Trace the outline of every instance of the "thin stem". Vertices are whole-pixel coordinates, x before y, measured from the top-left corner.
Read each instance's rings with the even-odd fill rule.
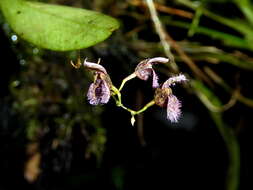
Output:
[[[178,71],[178,68],[174,60],[174,57],[171,52],[171,48],[170,45],[167,40],[166,34],[162,25],[158,17],[158,16],[153,0],[146,0],[146,2],[148,6],[151,16],[151,18],[153,22],[157,33],[160,39],[162,45],[164,49],[164,51],[166,55],[170,60],[171,64],[171,68],[175,71]]]
[[[250,23],[253,24],[253,8],[251,4],[250,0],[235,0],[235,2],[241,10]]]
[[[193,61],[184,51],[178,43],[167,33],[165,31],[157,15],[157,12],[154,5],[153,0],[146,0],[147,4],[149,8],[152,20],[153,21],[158,35],[159,35],[160,39],[165,51],[166,56],[173,59],[170,60],[172,64],[171,67],[174,71],[178,71],[178,68],[175,62],[174,63],[174,58],[170,50],[170,46],[172,46],[177,52],[183,61],[189,66],[196,76],[202,79],[211,85],[211,81],[209,79],[202,71],[202,70],[197,67],[197,66]]]
[[[155,103],[155,101],[153,100],[148,103],[141,109],[135,112],[135,116],[137,114],[139,114],[143,112],[149,108],[150,107],[154,105]]]
[[[180,9],[175,8],[173,7],[169,7],[161,4],[157,2],[154,3],[156,10],[159,10],[157,11],[161,12],[169,14],[176,15],[182,17],[191,19],[193,18],[193,14],[190,12]],[[129,3],[134,6],[138,6],[141,7],[146,6],[144,7],[148,6],[141,0],[130,0]]]
[[[115,96],[116,94],[118,98],[117,100],[114,96],[114,99],[116,103],[117,106],[122,108],[126,110],[131,113],[132,116],[135,112],[135,111],[126,107],[122,104],[121,95],[120,91],[114,86],[113,85],[111,89],[115,94]]]
[[[223,87],[224,90],[232,94],[232,97],[233,95],[235,99],[247,106],[252,107],[253,107],[253,100],[247,97],[246,97],[242,94],[241,94],[239,90],[233,90],[233,88],[228,85],[221,77],[208,67],[206,67],[205,70],[208,75],[211,79],[222,87]]]
[[[228,169],[226,179],[226,190],[238,190],[240,178],[240,150],[238,142],[236,137],[234,133],[231,128],[230,128],[223,122],[221,114],[217,113],[211,111],[210,113],[219,131],[222,136],[228,151],[229,161]]]
[[[203,8],[202,10],[204,15],[222,24],[232,28],[237,31],[247,36],[249,36],[252,34],[252,30],[250,25],[243,22],[241,22],[229,19],[216,14],[211,12],[206,9]],[[195,10],[198,8],[199,4],[188,0],[177,0],[177,2],[178,2],[194,10]],[[238,27],[238,24],[240,24],[240,27]],[[248,13],[247,16],[249,16]]]
[[[204,100],[200,98],[200,99],[209,110],[212,117],[223,139],[227,149],[229,158],[228,171],[226,178],[226,190],[238,190],[240,177],[240,154],[239,145],[238,143],[235,135],[231,128],[225,124],[223,120],[223,116],[221,112],[216,112],[212,110],[209,109],[209,107]],[[216,106],[220,107],[222,105],[221,102],[218,97],[217,97],[213,94],[211,90],[210,90],[199,81],[193,81],[193,87],[195,91],[196,92],[200,91],[202,93],[208,98],[210,102]]]
[[[202,6],[200,5],[196,10],[195,15],[193,19],[190,27],[188,31],[188,36],[191,37],[193,36],[196,30],[197,27],[198,29],[198,27],[202,13]]]
[[[127,111],[131,113],[132,117],[141,113],[148,109],[150,107],[154,105],[155,103],[155,101],[153,100],[148,103],[141,109],[137,111],[131,110],[133,109],[128,108],[122,104],[121,98],[121,94],[119,90],[120,89],[118,89],[114,86],[112,85],[111,89],[114,94],[112,96],[115,101],[117,106],[122,108]],[[116,94],[117,98],[115,96]],[[131,76],[130,74],[129,76]]]
[[[153,100],[151,101],[147,104],[141,109],[130,114],[132,115],[131,119],[131,123],[133,127],[134,126],[135,120],[135,115],[137,115],[143,112],[149,108],[150,107],[154,105],[155,103],[155,101]]]
[[[120,92],[122,90],[126,82],[136,77],[136,75],[137,74],[133,73],[132,74],[123,79],[119,89]]]

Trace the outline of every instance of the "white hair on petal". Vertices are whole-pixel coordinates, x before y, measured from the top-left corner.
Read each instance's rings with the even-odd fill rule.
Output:
[[[173,95],[169,95],[168,97],[167,110],[167,117],[170,121],[176,123],[174,122],[178,122],[178,120],[181,114],[181,103],[177,98],[177,97]]]
[[[185,76],[186,75],[180,74],[179,75],[171,77],[166,81],[164,83],[162,86],[162,88],[168,88],[172,86],[176,83],[184,82],[188,80]]]

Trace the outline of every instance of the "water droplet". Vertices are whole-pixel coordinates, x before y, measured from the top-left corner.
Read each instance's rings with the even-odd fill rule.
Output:
[[[11,38],[12,41],[15,42],[19,39],[18,38],[17,35],[12,35]]]
[[[13,81],[11,85],[14,87],[16,87],[20,85],[20,81],[16,80],[14,81]]]
[[[22,58],[19,62],[21,66],[22,64],[22,66],[26,65],[26,61],[23,59]]]
[[[39,49],[38,48],[34,48],[33,50],[33,54],[38,54],[39,53]]]

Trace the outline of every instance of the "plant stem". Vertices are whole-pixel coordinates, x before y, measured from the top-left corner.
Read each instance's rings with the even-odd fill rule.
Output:
[[[171,47],[167,40],[167,36],[165,31],[158,17],[158,14],[155,7],[153,0],[146,0],[146,2],[150,12],[152,21],[153,21],[156,31],[160,39],[162,45],[164,49],[164,51],[166,55],[170,60],[171,64],[171,68],[175,71],[178,71],[178,67],[175,62],[174,59],[174,57],[171,52]]]
[[[242,22],[243,21],[232,20],[221,16],[211,12],[212,11],[209,11],[203,7],[202,11],[204,15],[222,24],[234,29],[235,30],[246,36],[251,36],[252,32],[252,29],[250,24]],[[194,10],[196,10],[199,6],[199,2],[198,4],[188,0],[177,0],[177,2],[178,2]],[[246,16],[249,17],[249,12],[248,10]],[[237,26],[239,25],[240,27]],[[251,17],[250,19],[252,19]],[[245,11],[244,12],[245,14]]]
[[[120,86],[119,91],[121,91],[124,86],[126,82],[136,77],[136,75],[137,74],[133,73],[132,74],[123,79],[123,80]]]
[[[240,174],[240,149],[235,135],[231,128],[230,128],[224,124],[221,114],[210,112],[213,119],[225,143],[228,153],[229,161],[227,174],[226,181],[226,190],[238,190],[239,188]]]
[[[135,115],[139,114],[143,112],[149,108],[150,107],[154,105],[155,103],[155,101],[153,100],[148,103],[141,109],[135,112]]]
[[[118,99],[114,98],[114,99],[116,102],[116,104],[117,106],[122,108],[126,110],[131,113],[132,116],[135,112],[135,111],[126,107],[122,104],[121,95],[120,91],[114,86],[111,87],[113,88],[111,88],[113,92],[117,95]]]
[[[205,106],[209,109],[210,114],[220,134],[224,141],[228,154],[229,161],[228,166],[228,170],[226,178],[226,185],[225,189],[228,190],[238,190],[239,186],[240,176],[240,152],[239,145],[233,130],[223,122],[223,116],[221,112],[216,112],[212,110],[210,110],[208,105],[206,103],[201,97],[200,99]],[[220,100],[213,94],[211,90],[210,90],[199,81],[192,81],[192,83],[193,87],[196,92],[201,92],[207,98],[211,101],[213,105],[220,107],[222,105]]]
[[[127,111],[130,112],[131,116],[132,116],[131,120],[131,124],[134,125],[135,121],[135,120],[134,116],[139,114],[143,112],[155,104],[155,101],[153,100],[146,104],[144,107],[137,111],[131,110],[133,109],[128,108],[122,104],[121,95],[120,90],[116,88],[116,87],[112,85],[111,89],[113,93],[112,96],[113,97],[115,101],[117,106],[122,108]],[[125,82],[127,81],[130,80],[132,76],[136,77],[133,74],[132,75],[128,75],[130,76],[128,77],[126,77],[126,80],[124,78]],[[123,85],[121,85],[123,88],[124,83],[122,82]],[[127,78],[129,79],[127,80],[127,79]]]

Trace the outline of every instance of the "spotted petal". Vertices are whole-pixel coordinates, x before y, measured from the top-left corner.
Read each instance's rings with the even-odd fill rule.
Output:
[[[95,105],[101,104],[105,104],[109,101],[110,97],[110,88],[106,81],[98,78],[95,82],[90,85],[87,95],[88,100],[90,104]]]

